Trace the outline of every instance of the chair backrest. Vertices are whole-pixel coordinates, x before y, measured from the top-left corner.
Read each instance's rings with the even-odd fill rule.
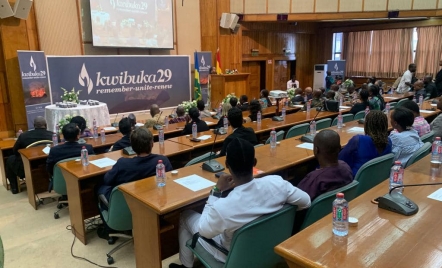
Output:
[[[229,253],[226,260],[224,267],[272,267],[282,260],[274,251],[274,247],[291,236],[293,226],[297,207],[285,204],[279,211],[270,214],[264,215],[245,225],[236,231],[233,237]]]
[[[361,111],[357,112],[354,116],[353,120],[365,119],[363,118],[365,118],[365,111]]]
[[[41,146],[49,144],[52,144],[52,141],[50,140],[40,140],[42,141],[37,141],[27,146],[26,148],[37,147],[37,146]]]
[[[103,210],[102,213],[104,219],[107,225],[112,229],[119,231],[126,231],[132,229],[132,217],[131,212],[124,197],[122,193],[118,188],[119,186],[113,188],[110,196],[108,210]]]
[[[352,181],[352,182],[338,189],[322,194],[314,199],[309,209],[308,209],[302,225],[301,230],[305,228],[332,212],[332,203],[335,199],[337,193],[344,193],[345,199],[349,202],[355,198],[357,193],[357,185],[360,184],[356,181]]]
[[[434,135],[435,135],[434,131],[430,131],[429,133],[425,134],[421,137],[422,142],[427,143],[425,142],[429,142],[432,143],[434,140]]]
[[[59,168],[58,164],[61,163],[77,159],[80,157],[73,157],[75,158],[70,158],[59,161],[55,166],[54,164],[53,175],[53,190],[57,193],[61,195],[67,195],[66,183],[61,171],[60,166]]]
[[[370,189],[389,178],[391,166],[393,165],[394,154],[391,153],[386,155],[375,158],[362,165],[355,176],[354,180],[359,182],[357,193],[358,196]]]
[[[398,107],[397,104],[399,103],[395,102],[389,102],[390,106],[390,110],[395,109],[393,108]]]
[[[395,107],[397,108],[398,107],[402,106],[403,102],[409,101],[408,100],[408,98],[403,99],[399,100],[399,101]]]
[[[342,115],[343,119],[343,123],[349,122],[353,120],[353,114],[349,113],[351,114],[346,114]],[[331,125],[332,126],[336,126],[338,121],[338,117],[335,117],[332,122]]]
[[[326,119],[318,120],[316,123],[316,130],[319,130],[330,127],[332,121],[331,118],[324,118]]]
[[[306,134],[309,128],[310,123],[305,123],[297,125],[296,125],[290,128],[287,133],[285,139],[291,138],[297,136]]]
[[[192,165],[206,161],[212,156],[210,155],[215,155],[215,153],[213,152],[210,152],[206,153],[191,160],[185,165],[186,167]]]
[[[255,145],[254,148],[260,147],[265,145],[264,144],[260,144],[262,143]]]
[[[278,131],[276,134],[277,141],[281,141],[284,137],[284,135],[285,131],[281,130],[282,131]],[[270,142],[270,137],[266,140],[265,144],[269,144]]]
[[[408,167],[409,166],[418,161],[430,153],[430,152],[432,145],[430,142],[425,142],[424,144],[419,150],[415,151],[406,164],[404,168]]]

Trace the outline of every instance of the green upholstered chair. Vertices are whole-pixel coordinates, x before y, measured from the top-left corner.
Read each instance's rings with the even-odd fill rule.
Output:
[[[426,142],[420,149],[413,153],[413,154],[408,161],[404,167],[405,168],[409,166],[418,161],[430,153],[430,152],[432,145],[430,142]]]
[[[389,102],[390,104],[390,110],[392,110],[396,108],[397,106],[398,108],[397,104],[399,103],[395,102]]]
[[[363,119],[365,118],[365,111],[361,111],[359,112],[354,115],[353,121]]]
[[[326,118],[324,119],[323,119],[316,121],[316,130],[319,130],[324,129],[330,127],[332,121],[331,118]]]
[[[304,123],[302,124],[296,125],[290,128],[287,133],[285,139],[291,138],[297,136],[306,134],[309,130],[309,123]]]
[[[116,231],[127,231],[132,230],[132,217],[131,212],[121,191],[120,192],[117,186],[112,189],[109,201],[102,195],[98,196],[100,200],[99,205],[103,218],[103,219],[110,228]],[[128,240],[120,244],[106,254],[108,264],[110,265],[114,263],[114,259],[111,255],[123,247],[134,241],[132,236],[120,233],[111,233],[108,237],[114,237],[127,238]],[[103,208],[103,204],[107,206],[107,210]]]
[[[422,142],[427,143],[425,142],[429,142],[432,143],[434,140],[434,135],[435,135],[434,131],[430,131],[429,133],[425,134],[421,137]]]
[[[303,222],[301,226],[301,230],[304,229],[315,222],[332,212],[332,204],[336,197],[336,193],[344,193],[344,198],[349,202],[355,198],[356,196],[358,181],[352,181],[351,183],[344,186],[338,189],[322,194],[314,199],[310,207],[307,211],[306,215]]]
[[[66,196],[67,192],[66,183],[61,171],[60,166],[59,168],[58,164],[61,163],[77,159],[80,157],[74,157],[76,158],[71,158],[62,160],[58,162],[57,163],[54,167],[53,172],[52,182],[53,184],[53,190],[58,194]],[[59,200],[57,205],[57,209],[58,209],[54,214],[54,218],[57,219],[59,218],[59,212],[63,209],[68,207],[68,201],[66,200]]]
[[[212,155],[212,157],[216,154],[213,152],[208,152],[191,160],[185,165],[186,167],[189,166],[199,163],[207,161]]]
[[[407,98],[399,100],[396,106],[394,107],[396,108],[402,106],[403,103],[409,100],[410,99]]]
[[[276,134],[276,137],[277,141],[281,141],[284,137],[285,131],[281,130],[282,131],[278,131]],[[266,140],[265,144],[270,144],[270,137]]]
[[[362,194],[375,186],[389,178],[391,168],[393,164],[394,155],[395,154],[391,153],[386,155],[375,158],[369,161],[362,165],[355,176],[354,180],[359,182],[358,187],[357,194],[358,196]]]
[[[274,247],[285,240],[290,237],[294,222],[297,207],[285,204],[282,209],[274,213],[264,215],[243,226],[234,233],[229,253],[226,249],[221,248],[222,252],[228,256],[225,264],[218,261],[197,242],[199,237],[214,244],[214,240],[203,238],[197,232],[192,239],[188,241],[187,245],[206,267],[252,267],[256,268],[265,267],[273,267],[277,264],[284,261],[274,251]]]
[[[353,121],[354,115],[350,113],[351,114],[345,114],[341,115],[343,116],[343,123],[344,123],[348,122]],[[331,126],[336,126],[338,121],[338,119],[339,118],[335,117],[332,122]]]

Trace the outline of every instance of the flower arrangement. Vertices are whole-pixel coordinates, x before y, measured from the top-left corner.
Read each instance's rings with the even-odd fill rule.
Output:
[[[346,79],[342,84],[342,85],[344,88],[348,88],[350,86],[354,85],[354,82],[350,79]]]
[[[236,97],[234,93],[231,93],[229,94],[224,98],[222,102],[223,104],[225,103],[229,103],[231,98],[233,97],[237,98]]]
[[[295,88],[289,88],[291,89],[287,89],[287,94],[290,100],[291,99],[295,96]]]
[[[74,102],[78,104],[79,103],[79,99],[78,97],[81,90],[75,91],[74,87],[71,91],[69,91],[65,90],[67,89],[61,88],[64,92],[64,93],[61,97],[61,99],[65,102]]]
[[[69,124],[72,118],[76,116],[73,115],[65,115],[65,117],[60,120],[58,124],[58,131],[61,135],[62,132],[62,128],[66,125]]]
[[[197,107],[197,101],[195,100],[191,101],[183,101],[180,105],[184,107],[186,113],[188,113],[189,109],[193,107]]]

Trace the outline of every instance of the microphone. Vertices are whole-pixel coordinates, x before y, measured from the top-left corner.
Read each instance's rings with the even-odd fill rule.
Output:
[[[432,185],[442,185],[442,181],[438,183],[412,184],[396,186],[390,189],[389,193],[381,197],[377,198],[378,203],[378,207],[384,209],[397,213],[408,216],[416,214],[419,210],[417,205],[411,200],[406,197],[402,194],[392,191],[398,188],[405,187],[425,186]]]
[[[175,111],[176,113],[176,108],[174,108],[169,116],[171,118],[176,118],[176,114]]]
[[[117,118],[119,113],[118,112],[114,120],[114,122],[110,125],[113,127],[118,127],[118,123],[116,123]]]
[[[159,116],[157,120],[157,121],[153,127],[154,130],[158,130],[163,128],[162,124],[160,124],[158,123],[161,117],[163,111],[162,110],[159,114]]]
[[[203,170],[215,173],[222,171],[225,169],[223,165],[221,165],[218,161],[214,160],[212,160],[213,155],[215,154],[214,149],[215,144],[218,133],[218,131],[215,131],[215,136],[214,141],[212,145],[211,153],[209,157],[209,160],[203,163],[202,168]],[[218,130],[217,128],[216,130]]]
[[[308,132],[313,121],[315,121],[316,118],[321,111],[323,109],[319,109],[318,108],[317,113],[313,119],[308,126],[305,133],[301,138],[301,140],[302,142],[313,143],[314,137],[314,135],[308,134],[306,133]]]

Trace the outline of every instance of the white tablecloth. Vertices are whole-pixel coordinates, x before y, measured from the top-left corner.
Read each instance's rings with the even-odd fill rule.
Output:
[[[97,126],[103,126],[110,125],[109,111],[106,103],[100,103],[101,104],[95,106],[83,105],[78,104],[78,106],[73,108],[64,108],[56,107],[56,105],[49,105],[45,107],[45,116],[47,123],[47,129],[51,131],[55,131],[55,126],[61,119],[67,115],[77,116],[81,116],[86,119],[87,123],[87,127],[92,128],[93,120],[95,119],[97,123]]]

